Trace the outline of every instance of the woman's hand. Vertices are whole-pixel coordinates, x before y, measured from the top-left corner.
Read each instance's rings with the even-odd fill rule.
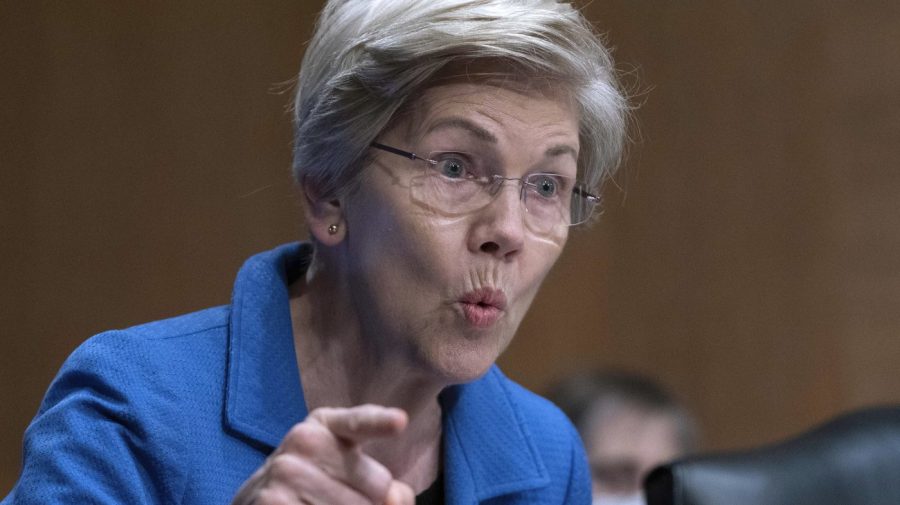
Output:
[[[406,414],[402,410],[374,405],[363,405],[350,408],[320,408],[311,412],[307,419],[293,427],[266,461],[243,485],[231,505],[343,504],[415,505],[414,491],[406,484],[394,479],[386,467],[362,451],[361,444],[371,439],[395,436],[404,430],[408,421]]]

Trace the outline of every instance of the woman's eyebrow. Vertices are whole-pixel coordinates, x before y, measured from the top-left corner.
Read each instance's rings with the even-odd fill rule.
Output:
[[[545,152],[545,157],[549,158],[554,157],[566,155],[571,155],[572,158],[577,161],[578,159],[578,153],[576,149],[572,146],[568,144],[558,144],[548,148]]]
[[[467,131],[481,141],[492,143],[497,143],[497,137],[487,130],[471,121],[461,117],[455,116],[450,116],[437,121],[429,127],[426,133],[430,133],[442,129],[462,129]]]

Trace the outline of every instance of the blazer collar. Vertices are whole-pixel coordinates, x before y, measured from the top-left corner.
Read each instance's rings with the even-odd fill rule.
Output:
[[[313,250],[310,244],[291,243],[251,257],[239,270],[233,291],[229,330],[229,346],[226,383],[226,404],[225,419],[227,427],[270,448],[275,448],[292,426],[306,417],[307,409],[301,386],[294,345],[288,291],[289,281],[306,272]]]
[[[549,473],[532,442],[532,437],[508,389],[508,381],[495,365],[482,378],[471,383],[451,387],[444,391],[441,399],[444,410],[445,486],[449,504],[470,504],[502,495],[521,492],[550,485]]]

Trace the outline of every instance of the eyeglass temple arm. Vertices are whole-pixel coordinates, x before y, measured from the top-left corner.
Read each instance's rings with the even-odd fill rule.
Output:
[[[370,146],[382,150],[405,157],[414,160],[418,158],[418,156],[411,152],[405,151],[389,146],[375,142],[371,142]]]
[[[573,193],[583,196],[589,200],[596,203],[600,201],[600,197],[589,192],[577,186],[572,189]]]
[[[376,142],[372,142],[369,146],[392,153],[401,156],[405,157],[412,160],[420,160],[425,161],[429,163],[434,164],[435,162],[429,159],[420,157],[414,153],[402,150]]]

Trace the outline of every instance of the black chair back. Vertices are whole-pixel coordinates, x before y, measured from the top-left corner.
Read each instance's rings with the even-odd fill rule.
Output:
[[[690,457],[656,469],[647,478],[644,485],[648,505],[900,505],[900,406],[866,409],[841,416],[808,432],[779,444],[748,451]]]

